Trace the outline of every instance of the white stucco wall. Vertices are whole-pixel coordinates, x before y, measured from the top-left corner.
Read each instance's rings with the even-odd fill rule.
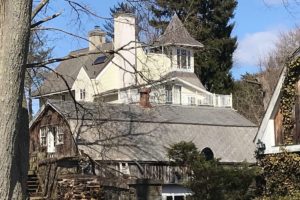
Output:
[[[84,100],[80,99],[80,91],[81,89],[85,89],[85,97],[84,101],[88,101],[89,102],[93,101],[93,95],[94,95],[96,91],[95,92],[95,87],[92,80],[89,77],[83,67],[82,67],[79,72],[71,89],[75,91],[75,99],[78,101],[82,101]]]
[[[117,66],[119,66],[119,74],[120,82],[119,80],[120,87],[126,87],[135,84],[135,77],[134,72],[135,72],[134,68],[136,67],[136,20],[134,15],[128,14],[118,14],[114,19],[114,50],[118,53],[115,53],[114,61]]]

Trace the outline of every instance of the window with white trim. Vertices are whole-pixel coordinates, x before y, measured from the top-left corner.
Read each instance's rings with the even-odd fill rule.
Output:
[[[177,104],[181,104],[181,86],[179,85],[174,85],[174,103]]]
[[[120,172],[124,174],[130,175],[130,171],[128,163],[120,163]]]
[[[178,48],[177,51],[177,68],[180,69],[191,69],[191,52],[189,50]]]
[[[48,128],[46,127],[41,127],[40,130],[40,145],[43,146],[47,146],[47,136]]]
[[[166,103],[172,104],[170,103],[174,102],[172,100],[173,97],[172,96],[172,86],[170,85],[166,85],[165,88],[165,93],[166,101],[165,99]]]
[[[86,90],[84,89],[80,89],[80,100],[85,100],[86,96]]]
[[[195,97],[191,96],[189,97],[188,98],[188,105],[196,105],[195,102]]]
[[[56,136],[56,144],[59,145],[64,144],[64,135],[63,128],[59,126],[57,129]]]

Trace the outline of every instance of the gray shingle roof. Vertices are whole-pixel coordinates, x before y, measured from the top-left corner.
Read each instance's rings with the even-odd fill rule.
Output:
[[[233,110],[226,108],[191,107],[164,105],[156,106],[150,109],[144,109],[136,105],[112,104],[82,103],[86,110],[78,108],[78,115],[76,115],[74,103],[70,102],[66,102],[50,101],[49,104],[68,119],[79,149],[83,151],[92,157],[97,160],[101,159],[131,161],[135,160],[142,161],[168,161],[166,150],[172,144],[182,141],[191,141],[195,143],[199,150],[207,147],[211,148],[217,158],[221,158],[221,162],[240,162],[247,161],[253,163],[255,162],[254,153],[255,148],[253,140],[257,130],[256,126]]]
[[[105,67],[108,63],[111,58],[110,56],[105,62],[101,64],[93,65],[96,58],[104,54],[101,53],[97,54],[93,54],[67,60],[61,62],[55,70],[64,77],[66,81],[70,88],[71,88],[81,68],[83,67],[91,79],[95,78]],[[68,89],[63,79],[52,72],[50,72],[44,76],[44,80],[40,87],[35,91],[34,91],[32,96],[38,96],[58,92],[69,90]],[[112,43],[104,43],[100,50],[112,50],[113,48]],[[84,48],[76,51],[72,51],[69,55],[75,55],[80,53],[84,53],[88,52],[88,48]]]
[[[155,44],[160,45],[174,45],[183,46],[198,47],[203,47],[203,44],[193,38],[189,33],[177,15],[176,13],[172,18],[163,35],[160,36],[155,43]]]
[[[84,108],[77,106],[77,113],[73,101],[59,101],[49,100],[49,103],[55,107],[62,114],[67,118],[72,119],[80,118],[81,119],[100,119],[105,120],[130,121],[175,124],[196,124],[201,125],[224,126],[251,127],[255,127],[257,126],[230,108],[220,108],[204,106],[190,106],[168,105],[164,104],[158,105],[153,105],[153,107],[149,109],[145,109],[135,104],[123,104],[95,103],[82,102],[80,103]]]
[[[78,133],[80,140],[78,140],[78,147],[96,160],[106,159],[111,160],[134,161],[132,160],[143,161],[168,161],[167,150],[171,145],[183,141],[192,141],[200,151],[208,146],[212,150],[216,158],[220,158],[222,163],[238,163],[246,161],[250,163],[255,163],[254,151],[256,147],[252,141],[257,130],[257,127],[231,127],[213,126],[201,125],[179,124],[155,124],[131,122],[103,122],[97,131],[92,132],[91,130],[81,129]]]

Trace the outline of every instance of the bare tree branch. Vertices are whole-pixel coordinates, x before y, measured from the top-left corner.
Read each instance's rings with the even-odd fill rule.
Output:
[[[46,5],[49,3],[49,0],[41,0],[41,1],[32,12],[31,19],[32,21],[36,16],[44,7]]]
[[[42,24],[43,23],[44,23],[53,19],[61,15],[61,11],[60,13],[52,14],[54,15],[45,18],[31,25],[31,28],[34,28]]]

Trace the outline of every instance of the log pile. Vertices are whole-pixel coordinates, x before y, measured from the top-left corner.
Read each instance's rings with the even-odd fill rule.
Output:
[[[101,199],[102,193],[100,186],[99,180],[96,178],[92,178],[74,177],[76,178],[72,178],[62,179],[58,181],[57,196],[60,199],[91,199],[95,200],[97,199]]]

